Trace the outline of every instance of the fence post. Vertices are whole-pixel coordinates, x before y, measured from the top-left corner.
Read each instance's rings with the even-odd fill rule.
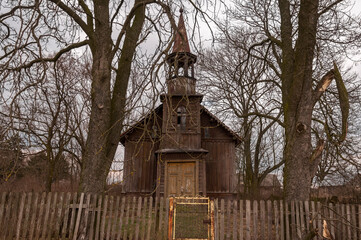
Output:
[[[41,222],[43,210],[44,207],[46,194],[44,193],[42,193],[40,206],[39,215],[37,219],[37,223],[35,239],[39,239],[40,235],[41,228],[42,224]]]
[[[168,224],[168,238],[166,239],[171,240],[172,238],[173,222],[173,215],[174,207],[173,202],[174,198],[172,196],[169,200],[169,206],[170,210],[169,208]]]
[[[113,225],[113,221],[117,220],[114,218],[113,217],[113,206],[115,202],[114,201],[114,196],[110,196],[109,205],[111,205],[107,208],[109,208],[107,220],[108,218],[108,220],[106,224],[107,225],[106,234],[106,240],[108,240],[112,237],[110,235],[111,233],[111,226]]]
[[[21,226],[22,218],[24,207],[26,195],[26,193],[22,193],[20,204],[19,214],[18,219],[16,226],[17,226],[16,235],[16,240],[18,240],[20,237]]]
[[[300,222],[300,202],[298,201],[295,202],[295,208],[296,206],[295,210],[296,212],[295,216],[296,214],[296,228],[297,238],[300,239],[301,239],[301,230],[300,225],[301,227]]]
[[[273,202],[274,208],[275,224],[275,236],[277,240],[280,238],[279,235],[279,214],[277,201],[275,201]]]
[[[224,209],[225,205],[224,207],[225,203],[224,205],[224,199],[221,199],[221,210],[220,215],[221,213],[220,218],[220,240],[223,240],[224,238]]]
[[[93,207],[92,208],[91,216],[90,227],[89,239],[93,240],[95,228],[95,217],[97,213],[96,208],[97,210],[97,199],[98,195],[97,194],[94,194],[90,195],[91,199],[91,203]]]
[[[321,207],[321,203],[319,202],[317,202],[317,221],[318,233],[321,237],[322,235],[322,215],[321,211],[322,211]]]
[[[348,203],[346,206],[346,213],[347,225],[346,223],[347,227],[347,233],[348,239],[351,239],[351,217],[350,206]]]
[[[268,239],[272,239],[272,215],[273,217],[272,210],[272,202],[269,200],[267,200],[267,231]]]
[[[253,229],[252,234],[253,232],[253,237],[254,239],[258,239],[258,204],[257,200],[253,200]]]
[[[219,240],[219,220],[218,215],[219,217],[218,210],[218,199],[219,198],[215,199],[214,205],[214,209],[215,217],[214,215],[215,221],[214,225],[215,227],[214,229],[215,233],[215,239],[218,240]]]
[[[243,204],[243,200],[240,200],[239,207],[240,205],[240,215],[239,213],[240,219],[239,235],[239,239],[242,240],[243,240],[244,235],[243,232],[244,234],[243,218],[243,211],[244,213],[243,208],[244,208]]]
[[[118,240],[120,240],[122,235],[122,230],[124,223],[123,224],[124,211],[126,203],[126,197],[122,197],[121,202],[120,212],[119,219],[119,225],[117,226],[118,230],[116,231],[117,239]]]
[[[129,227],[129,239],[133,239],[134,229],[134,221],[136,213],[136,197],[134,196],[133,198],[132,209],[130,217],[131,216]]]
[[[264,200],[260,200],[260,205],[259,203],[260,207],[260,237],[261,239],[265,239],[265,221],[266,217],[264,216],[266,216],[265,211],[265,202]]]
[[[361,205],[358,205],[358,226],[359,232],[358,230],[359,239],[361,239]]]
[[[142,200],[142,199],[140,196],[138,199],[137,213],[136,222],[135,235],[135,239],[138,239],[139,233],[139,228],[141,216]]]
[[[75,227],[74,231],[73,240],[76,240],[78,235],[78,231],[80,223],[82,210],[83,207],[84,193],[81,193],[80,200],[80,202],[78,206],[78,211],[76,219]],[[76,207],[77,204],[74,203]]]
[[[54,219],[56,215],[55,213],[57,208],[58,193],[56,191],[53,198],[53,203],[51,204],[50,213],[49,228],[48,235],[46,239],[50,240],[51,238],[51,236],[54,230],[54,226],[56,226],[55,221],[57,220],[55,219],[54,221]],[[46,237],[46,236],[47,235],[43,236]]]
[[[152,222],[152,216],[153,204],[152,206],[153,202],[153,199],[154,198],[150,197],[149,202],[148,217],[148,224],[147,233],[146,240],[150,240],[150,234]]]
[[[286,222],[285,220],[286,230],[286,240],[290,240],[290,223],[289,216],[290,218],[289,214],[290,216],[289,207],[289,202],[285,201],[284,204],[285,202],[284,206],[285,204],[285,218]]]
[[[210,232],[211,237],[210,240],[215,240],[215,226],[214,211],[214,200],[210,200],[210,205],[211,213],[210,211],[211,219],[211,234]]]
[[[306,230],[309,231],[310,229],[310,225],[309,227],[310,222],[309,219],[310,221],[310,216],[309,205],[309,201],[305,201],[304,203],[305,209],[305,216],[306,226]]]
[[[237,239],[237,219],[238,211],[237,200],[233,200],[233,232],[232,237],[233,239]]]
[[[251,239],[251,228],[250,224],[251,220],[251,204],[250,200],[246,200],[246,239],[249,240]]]
[[[146,197],[144,197],[143,210],[142,224],[142,228],[141,235],[140,239],[145,239],[145,234],[146,224],[145,219],[146,221],[147,210],[146,212],[147,208],[148,198]]]
[[[29,223],[30,213],[32,202],[32,194],[31,192],[27,194],[27,202],[25,212],[24,225],[22,235],[25,239],[26,238],[28,227],[30,227]],[[0,218],[0,225],[1,223],[1,216]]]
[[[228,198],[226,210],[227,215],[226,220],[227,222],[225,223],[227,227],[225,230],[226,232],[226,239],[230,239],[230,235],[231,223],[231,216],[230,218],[231,210],[231,200],[229,199]]]

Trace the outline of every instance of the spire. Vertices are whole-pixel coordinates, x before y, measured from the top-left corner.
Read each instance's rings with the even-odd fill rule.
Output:
[[[194,79],[194,64],[197,60],[197,56],[191,53],[183,17],[183,11],[184,10],[180,9],[180,14],[178,26],[177,31],[175,32],[173,49],[171,53],[166,57],[166,61],[168,62],[169,66],[169,79],[173,79],[181,77],[191,78]]]
[[[186,31],[185,25],[183,17],[183,10],[181,7],[180,11],[180,15],[179,19],[177,32],[175,34],[175,41],[173,47],[173,53],[177,52],[177,53],[181,52],[185,52],[190,53],[190,49]]]

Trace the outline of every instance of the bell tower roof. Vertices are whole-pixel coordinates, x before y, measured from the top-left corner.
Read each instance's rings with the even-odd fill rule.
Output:
[[[197,56],[191,53],[185,26],[183,15],[183,11],[184,10],[180,9],[180,14],[179,19],[178,26],[174,34],[174,42],[172,52],[165,58],[168,63],[168,75],[167,82],[168,94],[177,95],[184,95],[195,94],[196,83],[196,79],[194,77],[194,65],[197,59]]]
[[[183,14],[183,10],[181,7],[180,11],[180,15],[178,24],[178,28],[175,35],[175,39],[172,53],[180,53],[178,52],[190,53],[190,49],[188,39],[184,21]]]
[[[193,66],[197,59],[197,56],[191,53],[186,30],[183,15],[183,9],[180,9],[180,14],[179,19],[178,26],[174,34],[174,42],[172,52],[168,55],[166,59],[171,68],[170,73],[171,77],[177,77],[181,76],[190,77],[194,77],[194,73]],[[183,67],[184,71],[183,74],[178,71]],[[188,74],[188,70],[192,71]]]

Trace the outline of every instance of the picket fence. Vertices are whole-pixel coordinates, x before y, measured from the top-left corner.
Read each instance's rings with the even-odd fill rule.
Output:
[[[147,239],[167,239],[169,204],[168,199],[147,197],[131,197],[77,193],[53,193],[0,193],[0,239],[118,239]],[[361,239],[361,205],[349,204],[323,204],[319,202],[294,202],[286,203],[282,201],[260,201],[215,199],[214,204],[214,223],[216,240],[231,239],[279,239],[286,240],[300,239],[304,232],[318,229],[318,239],[322,239],[325,219],[327,228],[336,239]]]

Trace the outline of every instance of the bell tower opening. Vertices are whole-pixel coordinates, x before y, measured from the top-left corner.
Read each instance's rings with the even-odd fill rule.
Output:
[[[197,59],[197,56],[191,53],[183,17],[183,11],[181,8],[178,26],[175,32],[175,38],[172,53],[168,55],[166,59],[169,64],[167,85],[169,94],[195,94],[195,76],[194,65]]]
[[[177,126],[179,130],[184,131],[186,130],[186,108],[184,106],[180,106],[179,108],[178,106],[177,113]]]

